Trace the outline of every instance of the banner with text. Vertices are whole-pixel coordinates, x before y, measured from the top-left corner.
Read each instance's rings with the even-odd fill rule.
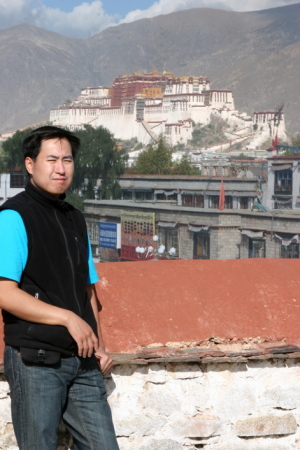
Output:
[[[119,238],[120,239],[118,235],[120,230],[119,231],[120,224],[107,222],[99,222],[99,247],[114,248],[120,248],[119,242]]]
[[[153,259],[153,252],[151,257],[146,250],[150,247],[155,248],[155,243],[153,240],[153,236],[155,233],[155,213],[149,213],[121,211],[121,258],[126,260]],[[136,247],[141,247],[145,249],[145,253],[142,255],[136,252]]]

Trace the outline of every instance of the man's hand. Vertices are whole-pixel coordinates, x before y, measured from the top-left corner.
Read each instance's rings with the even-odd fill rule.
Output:
[[[78,346],[78,355],[84,357],[92,356],[93,352],[100,347],[99,341],[92,329],[87,323],[72,311],[51,305],[40,300],[20,289],[16,281],[0,277],[0,307],[10,313],[24,320],[37,323],[41,323],[49,325],[60,325],[66,327]]]
[[[66,326],[70,334],[76,342],[78,349],[78,356],[83,357],[90,357],[98,347],[99,345],[98,339],[94,333],[92,329],[85,321],[75,314],[70,311],[68,319]]]
[[[95,355],[98,361],[99,367],[103,375],[109,372],[113,364],[113,362],[109,355],[107,353],[103,348],[98,348],[95,353]]]

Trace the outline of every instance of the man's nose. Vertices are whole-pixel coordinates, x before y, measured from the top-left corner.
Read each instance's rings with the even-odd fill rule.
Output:
[[[58,159],[56,162],[55,169],[57,173],[65,173],[65,166],[63,161]]]

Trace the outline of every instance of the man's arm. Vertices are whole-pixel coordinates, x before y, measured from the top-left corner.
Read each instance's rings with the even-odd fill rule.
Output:
[[[41,323],[51,325],[60,325],[66,327],[78,346],[78,355],[84,357],[91,356],[95,350],[99,347],[98,340],[91,328],[84,320],[71,311],[48,304],[34,297],[20,289],[17,282],[9,279],[0,277],[0,308],[24,320],[37,323]]]
[[[98,309],[99,302],[97,297],[96,290],[94,285],[89,285],[86,289],[90,300],[97,324],[98,334],[99,339],[98,346],[95,352],[95,355],[98,361],[101,372],[105,375],[111,369],[113,362],[109,355],[106,352],[104,343],[101,330],[99,314],[99,307]]]

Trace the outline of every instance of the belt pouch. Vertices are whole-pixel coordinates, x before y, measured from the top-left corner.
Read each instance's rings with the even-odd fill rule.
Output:
[[[30,363],[39,364],[51,365],[56,364],[60,361],[61,357],[61,356],[60,352],[53,351],[40,349],[35,349],[23,347],[20,347],[20,350],[21,356],[24,362]]]

